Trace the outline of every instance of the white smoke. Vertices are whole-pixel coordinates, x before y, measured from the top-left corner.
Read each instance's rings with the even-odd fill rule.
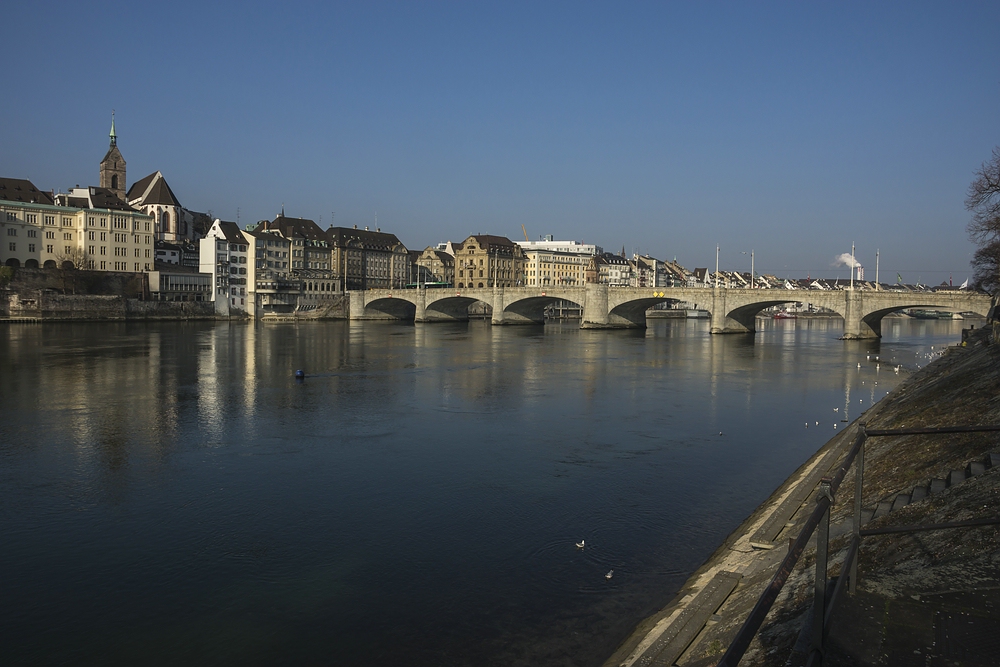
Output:
[[[842,264],[849,267],[861,267],[861,264],[849,253],[843,253],[836,257],[834,261],[834,266],[838,266]]]

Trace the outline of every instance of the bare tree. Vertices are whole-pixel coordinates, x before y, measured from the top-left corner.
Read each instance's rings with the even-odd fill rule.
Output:
[[[57,255],[56,260],[62,280],[64,293],[70,292],[76,294],[81,278],[79,271],[90,268],[89,263],[89,257],[83,248],[67,246],[66,252]]]
[[[968,189],[965,206],[973,215],[967,227],[970,239],[979,246],[971,262],[974,272],[973,281],[976,287],[992,292],[1000,289],[1000,147],[995,147],[992,153],[992,157],[980,167]]]

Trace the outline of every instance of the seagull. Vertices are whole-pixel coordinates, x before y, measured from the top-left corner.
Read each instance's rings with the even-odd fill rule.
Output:
[[[810,427],[809,426],[808,422],[806,422],[805,425],[806,428]]]
[[[719,433],[719,436],[723,436],[723,432],[721,430]]]
[[[857,368],[860,369],[861,367],[860,361],[857,365]]]
[[[818,426],[819,425],[819,421],[817,421],[814,423]]]
[[[834,409],[833,407],[834,412],[839,412],[839,407],[835,407]]]
[[[613,574],[613,570],[612,568],[605,576],[605,578],[609,580],[612,578]]]
[[[583,549],[585,546],[585,540],[581,540],[580,542],[574,544],[579,549]]]
[[[833,425],[834,430],[835,429],[837,428],[837,424],[835,422]]]

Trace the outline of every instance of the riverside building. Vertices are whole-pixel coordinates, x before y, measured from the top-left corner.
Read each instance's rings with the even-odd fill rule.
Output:
[[[526,255],[525,277],[527,286],[546,286],[550,285],[573,286],[585,284],[585,272],[591,258],[604,250],[598,246],[575,241],[555,241],[552,235],[547,235],[544,240],[517,242]]]
[[[490,235],[472,235],[460,244],[455,246],[455,287],[461,288],[507,287],[524,285],[526,259],[523,249],[506,237]]]

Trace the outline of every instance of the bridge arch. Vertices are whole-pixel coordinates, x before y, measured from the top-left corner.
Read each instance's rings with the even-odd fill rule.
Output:
[[[953,313],[962,312],[973,312],[985,318],[988,312],[977,312],[984,309],[978,307],[974,304],[949,304],[943,305],[940,301],[936,303],[928,303],[919,301],[931,301],[935,299],[914,299],[914,304],[888,307],[871,310],[861,316],[862,330],[866,327],[877,337],[881,337],[881,324],[884,317],[892,313],[906,309],[919,308],[932,308]]]
[[[761,300],[735,307],[725,314],[727,321],[726,325],[728,329],[732,329],[734,323],[748,332],[756,332],[756,317],[762,311],[768,308],[790,303],[798,303],[802,302],[802,298],[797,298],[775,299],[773,298],[768,300]],[[842,317],[844,315],[833,308],[830,309]]]
[[[452,321],[467,321],[469,317],[469,308],[474,304],[482,301],[474,297],[457,295],[441,296],[435,299],[427,301],[423,310],[423,314],[416,319],[421,322]]]
[[[413,320],[416,312],[416,305],[410,301],[402,298],[390,297],[376,299],[364,305],[363,314],[358,319],[365,319],[369,320],[378,319],[405,320]]]
[[[680,299],[657,297],[643,297],[623,301],[609,310],[609,323],[630,328],[646,328],[646,311],[651,308],[661,303],[678,303]]]
[[[545,293],[540,295],[535,295],[517,299],[504,304],[501,314],[494,312],[494,324],[543,324],[545,320],[545,308],[559,301],[563,301],[574,304],[582,309],[584,304],[579,303],[580,299],[568,298],[562,295]]]

